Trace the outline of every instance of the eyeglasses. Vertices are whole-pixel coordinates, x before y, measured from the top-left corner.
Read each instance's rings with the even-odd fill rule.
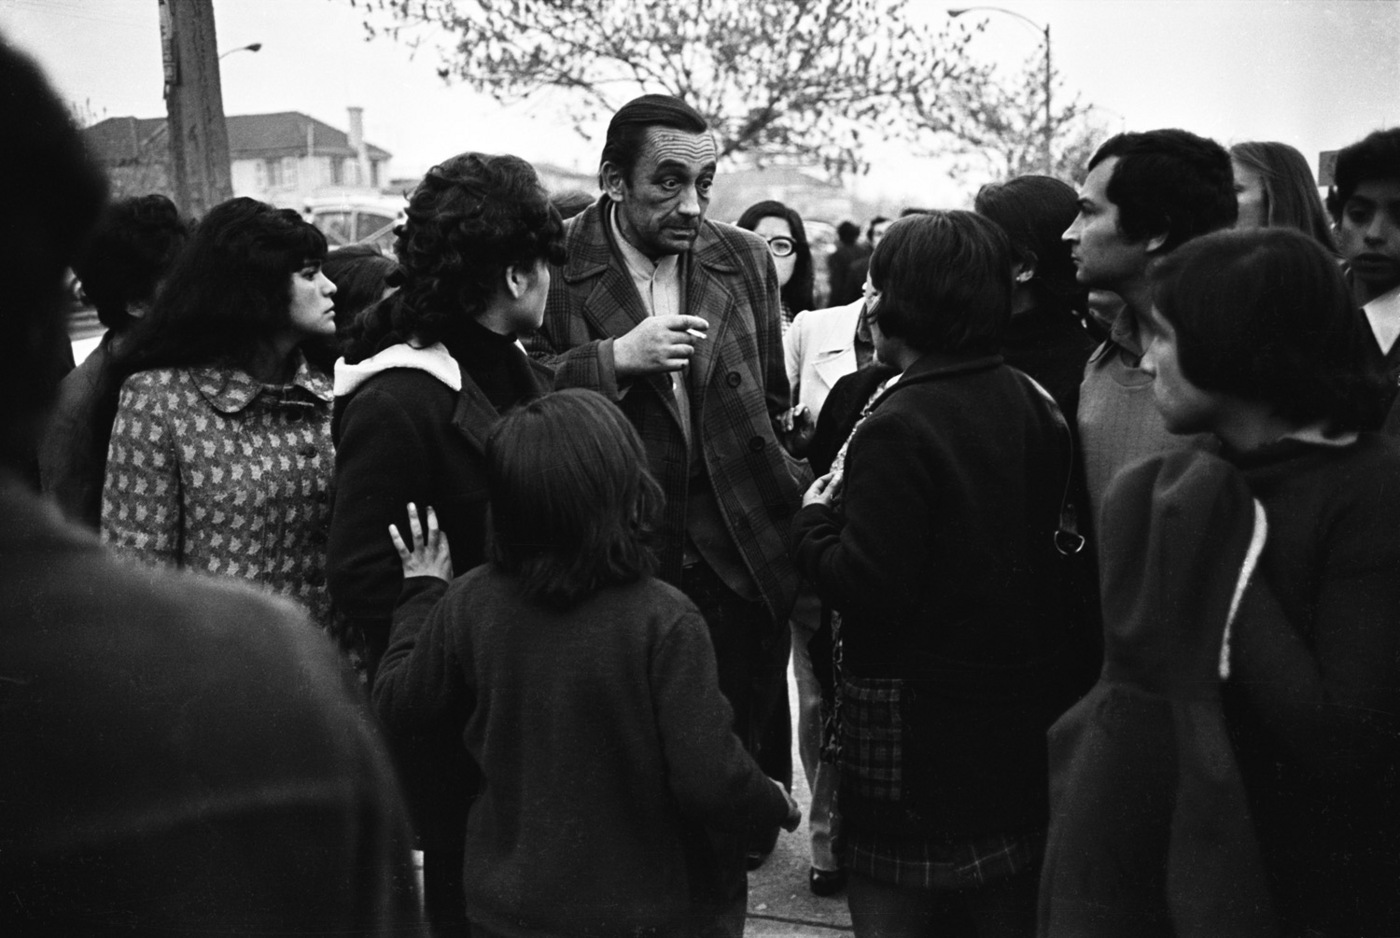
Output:
[[[779,236],[767,239],[768,248],[772,256],[778,258],[788,257],[794,253],[795,249],[795,241],[789,237]]]

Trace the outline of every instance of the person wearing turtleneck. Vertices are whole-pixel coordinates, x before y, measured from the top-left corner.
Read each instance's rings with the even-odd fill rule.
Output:
[[[359,654],[370,686],[385,648],[403,581],[401,565],[387,531],[392,523],[407,531],[407,505],[434,509],[450,548],[453,570],[459,575],[484,562],[488,492],[484,463],[484,440],[506,409],[552,390],[552,372],[526,356],[514,337],[538,327],[549,285],[549,261],[560,259],[562,223],[530,165],[515,157],[465,153],[431,169],[414,192],[395,247],[400,266],[386,281],[398,290],[358,319],[336,368],[332,432],[336,447],[336,492],[328,548],[328,580],[342,642]],[[467,935],[461,866],[468,793],[473,789],[473,769],[460,740],[460,728],[391,739],[423,844],[426,905],[437,935]]]

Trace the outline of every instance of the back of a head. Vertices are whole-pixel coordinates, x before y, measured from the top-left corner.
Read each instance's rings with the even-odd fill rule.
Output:
[[[382,299],[386,286],[386,279],[397,267],[395,262],[370,245],[351,245],[331,250],[326,256],[322,268],[327,277],[336,285],[335,304],[335,317],[338,330],[343,332],[360,312]]]
[[[344,354],[353,363],[371,355],[387,343],[413,340],[428,344],[457,337],[467,321],[479,315],[502,283],[507,266],[532,266],[539,260],[563,264],[563,222],[531,164],[517,157],[469,152],[457,155],[431,168],[410,196],[406,221],[396,229],[395,249],[402,286],[393,299],[373,308],[351,328]]]
[[[1177,128],[1118,134],[1104,143],[1089,162],[1090,170],[1108,158],[1118,158],[1107,188],[1108,199],[1118,208],[1119,226],[1134,242],[1165,234],[1162,252],[1169,252],[1192,238],[1233,225],[1238,213],[1230,155],[1217,142]]]
[[[1338,153],[1333,173],[1334,181],[1326,200],[1326,206],[1334,222],[1340,223],[1344,206],[1363,182],[1374,180],[1400,180],[1400,126],[1390,129],[1374,131],[1361,140],[1344,148]]]
[[[843,245],[851,246],[855,244],[860,235],[860,230],[859,226],[848,220],[839,223],[836,229],[838,239]]]
[[[1337,248],[1318,189],[1316,180],[1303,154],[1289,144],[1273,141],[1247,141],[1233,145],[1229,151],[1232,158],[1256,173],[1262,181],[1266,200],[1265,217],[1267,226],[1294,228],[1312,237],[1335,255]]]
[[[1369,341],[1335,258],[1314,240],[1293,228],[1257,228],[1213,233],[1190,242],[1162,261],[1152,272],[1154,306],[1176,331],[1178,356],[1183,375],[1199,387],[1270,405],[1282,416],[1301,423],[1324,419],[1345,430],[1362,425],[1382,381],[1372,368],[1364,343]]]
[[[488,554],[499,569],[520,579],[526,596],[554,608],[568,608],[605,586],[630,582],[653,571],[655,562],[649,543],[663,503],[662,492],[648,470],[646,454],[635,429],[620,410],[600,394],[586,389],[567,389],[547,395],[511,411],[493,429],[486,443],[487,482],[491,493],[491,532]]]
[[[0,238],[0,331],[6,336],[7,364],[0,372],[0,464],[11,465],[31,455],[36,432],[55,391],[58,375],[52,367],[68,338],[60,311],[65,272],[104,203],[106,180],[87,156],[80,132],[36,65],[0,40],[0,126],[6,127],[5,141],[0,147],[0,175],[17,183],[8,189]]]
[[[911,215],[892,224],[872,255],[869,271],[872,284],[882,294],[874,312],[880,329],[920,352],[983,354],[998,351],[1011,310],[1012,256],[1008,237],[995,222],[971,212],[958,210]]]
[[[975,197],[974,208],[977,213],[997,223],[1007,234],[1015,263],[1034,263],[1034,275],[1029,283],[1038,307],[1083,314],[1087,309],[1087,290],[1076,281],[1076,271],[1069,246],[1061,237],[1078,213],[1077,195],[1072,187],[1053,177],[1027,174],[1002,183],[991,183],[982,187]]]
[[[622,106],[612,117],[608,127],[600,163],[611,163],[619,168],[624,178],[629,180],[645,144],[648,130],[652,127],[665,127],[695,133],[703,133],[709,130],[709,125],[705,118],[690,105],[679,98],[670,95],[648,94],[634,99]]]
[[[149,306],[161,281],[188,240],[191,228],[171,200],[164,195],[153,194],[119,200],[108,206],[73,265],[85,296],[95,306],[100,321],[109,328],[122,331],[136,320],[127,310],[134,305]]]
[[[287,324],[291,297],[291,276],[307,264],[322,262],[328,250],[324,235],[294,210],[279,208],[247,197],[238,197],[216,205],[199,221],[186,248],[176,260],[150,314],[139,321],[132,331],[131,350],[121,355],[120,372],[175,366],[227,365],[246,368],[268,341]]]

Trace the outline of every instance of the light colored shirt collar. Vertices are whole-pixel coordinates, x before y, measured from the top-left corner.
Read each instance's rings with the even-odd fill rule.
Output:
[[[1388,354],[1400,333],[1400,285],[1364,305],[1363,310],[1369,322],[1375,339],[1383,354]]]
[[[681,298],[679,268],[680,255],[665,255],[657,261],[653,261],[628,242],[620,230],[615,207],[610,205],[608,210],[609,222],[615,240],[649,315],[673,315],[681,313]]]

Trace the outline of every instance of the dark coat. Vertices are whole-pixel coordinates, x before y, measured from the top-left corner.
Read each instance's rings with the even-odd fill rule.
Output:
[[[998,357],[928,355],[909,367],[855,432],[846,456],[842,511],[818,504],[803,508],[794,521],[797,562],[823,598],[842,613],[843,666],[847,677],[900,680],[906,688],[901,704],[903,780],[900,792],[891,800],[860,797],[851,772],[842,770],[842,815],[855,828],[901,836],[969,836],[1034,827],[1046,822],[1044,730],[1068,701],[1057,681],[1064,672],[1067,620],[1061,588],[1063,561],[1053,546],[1067,470],[1066,432],[1054,418],[1052,403]]]
[[[700,455],[724,522],[775,621],[784,621],[796,595],[797,575],[786,549],[789,526],[810,473],[805,464],[791,458],[777,439],[772,420],[789,408],[789,392],[782,346],[776,273],[763,241],[746,230],[705,221],[691,251],[683,257],[684,313],[705,318],[710,325],[688,368],[690,410]],[[601,201],[566,223],[567,264],[553,270],[543,326],[530,348],[555,368],[557,387],[588,387],[616,402],[640,434],[652,471],[667,496],[661,532],[661,577],[679,585],[691,460],[668,374],[638,378],[621,394],[613,367],[612,342],[646,319],[647,311],[614,244]]]
[[[61,522],[56,512],[5,471],[0,473],[0,693],[2,699],[0,784],[0,934],[302,934],[413,935],[415,912],[398,882],[412,874],[408,822],[389,760],[330,643],[292,604],[228,580],[137,568],[116,559],[91,534]]]

